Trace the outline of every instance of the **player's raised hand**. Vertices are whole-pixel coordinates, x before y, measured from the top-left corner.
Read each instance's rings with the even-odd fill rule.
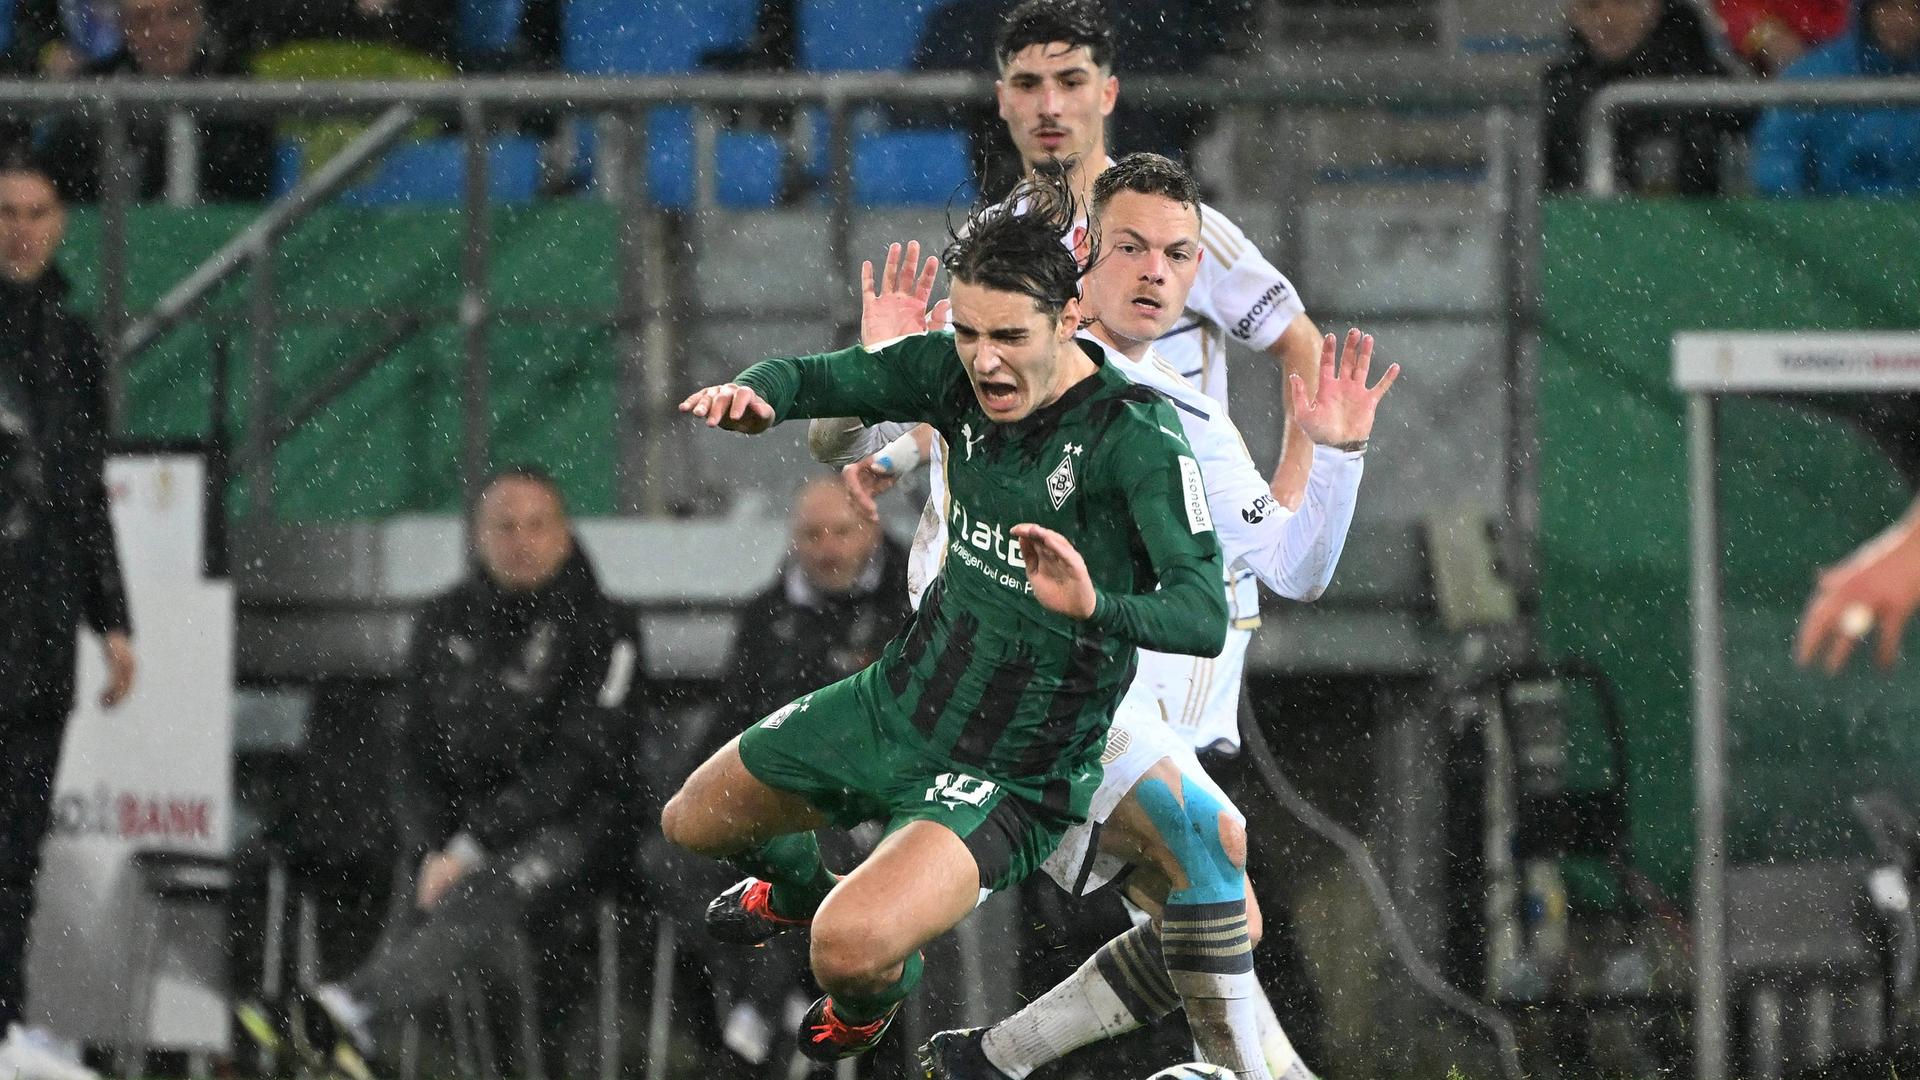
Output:
[[[1366,386],[1375,339],[1351,328],[1336,365],[1336,336],[1327,334],[1323,341],[1319,385],[1311,400],[1304,383],[1297,374],[1289,377],[1293,417],[1316,445],[1339,445],[1359,442],[1369,438],[1378,404],[1400,372],[1399,364],[1391,364],[1374,387]]]
[[[854,501],[870,521],[879,522],[877,498],[896,484],[899,478],[897,473],[884,469],[877,464],[876,459],[879,455],[875,453],[845,466],[842,470],[843,481]]]
[[[1920,508],[1900,523],[1869,542],[1844,561],[1822,572],[1803,617],[1795,648],[1796,660],[1803,666],[1820,663],[1828,673],[1835,673],[1845,664],[1855,645],[1871,634],[1878,638],[1876,657],[1881,667],[1890,667],[1897,660],[1905,626],[1920,607]]]
[[[1090,619],[1095,609],[1095,588],[1082,558],[1066,537],[1054,531],[1032,523],[1013,526],[1012,535],[1017,540],[1035,598],[1048,610],[1078,620]]]
[[[703,388],[680,403],[678,410],[706,420],[707,426],[749,434],[759,434],[769,429],[774,424],[774,408],[750,388],[732,382]]]
[[[879,287],[876,292],[872,261],[863,262],[861,276],[862,317],[861,324],[861,342],[867,346],[945,326],[948,302],[943,300],[930,311],[928,306],[939,269],[938,260],[930,255],[920,264],[920,244],[911,240],[903,249],[899,243],[890,244]],[[921,266],[918,273],[913,269],[917,263]]]

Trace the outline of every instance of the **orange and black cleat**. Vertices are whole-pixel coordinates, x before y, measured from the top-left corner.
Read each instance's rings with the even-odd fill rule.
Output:
[[[781,933],[810,926],[811,919],[792,919],[775,914],[769,905],[771,884],[758,878],[746,878],[711,901],[706,910],[705,923],[709,936],[719,942],[759,946]]]

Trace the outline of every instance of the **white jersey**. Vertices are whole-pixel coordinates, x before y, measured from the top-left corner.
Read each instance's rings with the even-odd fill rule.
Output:
[[[1201,205],[1201,240],[1205,254],[1188,297],[1186,312],[1173,329],[1155,343],[1156,350],[1174,366],[1184,378],[1217,402],[1229,402],[1225,343],[1228,337],[1254,350],[1267,350],[1305,309],[1294,286],[1261,253],[1230,219],[1209,206]]]

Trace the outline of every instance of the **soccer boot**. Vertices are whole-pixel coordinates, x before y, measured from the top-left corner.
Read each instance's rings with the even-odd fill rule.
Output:
[[[938,1032],[917,1050],[917,1057],[927,1080],[1009,1080],[1006,1074],[993,1064],[984,1053],[983,1040],[988,1028],[977,1027]]]
[[[758,878],[747,878],[725,891],[708,904],[705,914],[705,926],[710,937],[717,941],[736,944],[759,946],[781,933],[810,925],[811,919],[790,919],[775,914],[770,907],[771,884]]]
[[[798,1034],[798,1047],[802,1054],[812,1060],[825,1063],[867,1054],[881,1041],[900,1008],[898,1002],[878,1019],[865,1024],[857,1025],[846,1023],[835,1015],[830,997],[822,996],[814,1001],[802,1018]]]

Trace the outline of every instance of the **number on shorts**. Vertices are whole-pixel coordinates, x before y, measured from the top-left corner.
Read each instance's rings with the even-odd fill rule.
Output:
[[[925,801],[961,802],[977,807],[983,805],[997,788],[997,784],[966,774],[944,773],[936,777],[934,784],[926,791]]]

